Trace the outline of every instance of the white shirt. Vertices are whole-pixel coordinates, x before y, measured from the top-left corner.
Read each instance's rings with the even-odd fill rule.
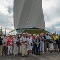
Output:
[[[23,35],[20,39],[20,43],[22,43],[26,41],[26,37],[23,37]]]

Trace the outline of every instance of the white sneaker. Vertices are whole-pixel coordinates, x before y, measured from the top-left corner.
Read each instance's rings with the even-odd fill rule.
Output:
[[[41,53],[44,54],[44,52]]]

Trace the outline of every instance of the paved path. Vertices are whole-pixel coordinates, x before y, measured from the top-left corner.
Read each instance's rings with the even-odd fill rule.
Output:
[[[0,60],[60,60],[60,52],[54,53],[55,52],[51,53],[47,52],[47,53],[40,55],[36,56],[38,55],[34,55],[27,57],[15,56],[17,57],[11,56],[6,56],[0,57]]]

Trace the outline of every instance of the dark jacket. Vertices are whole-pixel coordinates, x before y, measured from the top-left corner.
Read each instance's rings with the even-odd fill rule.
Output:
[[[2,45],[2,38],[0,36],[0,45]]]
[[[35,42],[39,44],[35,44],[39,46],[40,46],[40,38],[36,38]]]

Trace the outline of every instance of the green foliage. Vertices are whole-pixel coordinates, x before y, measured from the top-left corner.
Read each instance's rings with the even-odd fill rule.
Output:
[[[30,34],[37,34],[49,32],[45,30],[41,30],[37,29],[39,30],[24,30],[24,32],[22,33],[28,32]]]

